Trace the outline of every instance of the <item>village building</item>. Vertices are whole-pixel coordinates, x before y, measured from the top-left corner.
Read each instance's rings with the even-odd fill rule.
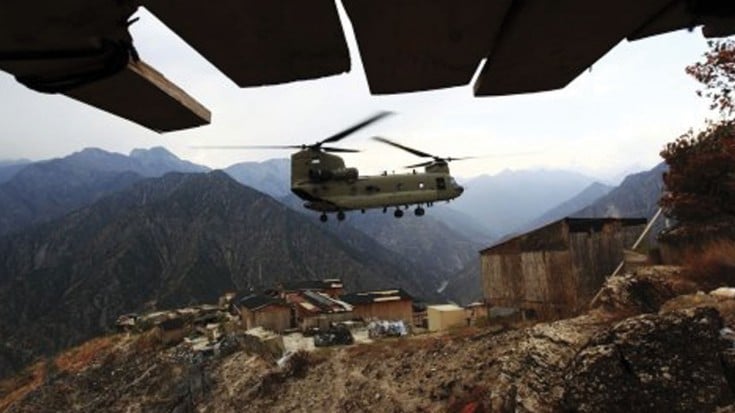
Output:
[[[474,326],[479,319],[487,319],[489,315],[488,308],[486,304],[482,302],[472,302],[464,307],[466,312],[467,317],[470,321],[470,325]]]
[[[482,288],[486,302],[494,307],[515,308],[522,310],[523,316],[541,319],[556,319],[578,314],[585,306],[623,259],[624,248],[632,246],[645,227],[646,220],[642,218],[565,218],[543,227],[492,246],[481,251]]]
[[[280,299],[258,294],[253,294],[241,299],[239,303],[241,318],[244,328],[248,330],[258,327],[262,327],[266,329],[281,333],[291,327],[292,313],[290,306],[287,303]]]
[[[221,311],[228,311],[231,307],[237,295],[235,292],[228,292],[219,297],[218,302],[218,307],[219,307]]]
[[[433,332],[440,331],[445,331],[453,327],[467,326],[467,313],[465,309],[454,304],[442,304],[440,305],[431,305],[427,306],[428,329]]]
[[[393,321],[402,320],[408,325],[413,324],[413,298],[402,289],[392,289],[388,290],[360,292],[340,296],[340,300],[344,301],[352,306],[354,316],[367,321],[374,320],[389,320]]]
[[[423,328],[428,328],[428,323],[427,304],[424,302],[415,301],[412,303],[413,321],[413,326]]]
[[[288,297],[291,295],[297,295],[305,291],[313,291],[322,293],[335,299],[344,293],[344,289],[342,281],[339,279],[334,278],[334,279],[310,280],[288,281],[290,282],[281,283],[277,286],[277,290],[280,295],[280,297],[288,301]]]
[[[162,343],[167,345],[176,344],[183,340],[187,333],[186,325],[183,319],[177,317],[163,320],[156,326],[155,334]]]
[[[327,294],[314,291],[307,290],[294,294],[288,294],[289,303],[293,304],[296,324],[303,331],[313,328],[323,329],[328,329],[332,324],[344,321],[352,320],[354,316],[352,306],[349,304],[331,297]]]

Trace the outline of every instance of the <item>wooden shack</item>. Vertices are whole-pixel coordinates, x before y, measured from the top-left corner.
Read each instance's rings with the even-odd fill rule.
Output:
[[[240,300],[239,304],[242,322],[245,329],[248,330],[258,327],[262,327],[266,329],[280,333],[291,327],[291,309],[289,305],[282,300],[264,295],[252,294]]]
[[[413,324],[413,310],[412,306],[413,300],[411,296],[402,289],[392,289],[388,290],[359,292],[340,296],[341,300],[353,306],[353,312],[354,316],[366,320],[386,320],[393,321],[402,320],[408,325]]]
[[[293,305],[296,323],[299,328],[304,331],[313,328],[325,329],[329,328],[332,324],[353,319],[352,306],[342,301],[333,298],[324,293],[307,290],[296,294],[288,295],[289,303]]]
[[[538,229],[505,241],[481,251],[482,288],[486,300],[491,306],[521,309],[526,316],[546,320],[571,316],[579,313],[623,259],[623,249],[632,245],[644,229],[646,222],[645,218],[565,218]]]

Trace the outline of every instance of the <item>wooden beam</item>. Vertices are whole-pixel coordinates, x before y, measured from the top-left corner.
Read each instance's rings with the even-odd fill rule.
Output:
[[[75,99],[159,132],[165,132],[201,126],[211,122],[211,112],[180,88],[143,61],[129,63],[123,71],[111,76],[77,88],[65,93]]]

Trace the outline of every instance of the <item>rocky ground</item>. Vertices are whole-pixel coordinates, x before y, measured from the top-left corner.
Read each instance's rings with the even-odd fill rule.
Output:
[[[181,412],[286,411],[476,412],[643,411],[696,412],[732,409],[735,381],[735,334],[729,327],[735,326],[735,300],[726,295],[698,293],[698,283],[681,276],[677,267],[648,267],[631,274],[611,278],[593,301],[588,312],[575,318],[526,326],[492,326],[487,328],[460,330],[441,336],[423,336],[299,353],[280,368],[271,359],[252,353],[234,337],[220,355],[209,358],[192,358],[179,347],[163,347],[150,336],[113,336],[100,338],[52,359],[37,363],[20,376],[0,383],[0,411],[17,412],[60,411]]]

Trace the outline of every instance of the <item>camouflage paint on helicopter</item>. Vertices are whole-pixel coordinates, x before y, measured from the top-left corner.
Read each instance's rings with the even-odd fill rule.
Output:
[[[309,148],[291,155],[292,166],[291,189],[296,195],[305,200],[304,207],[322,212],[321,221],[326,221],[326,212],[337,212],[338,219],[344,219],[344,211],[396,207],[394,214],[398,218],[404,214],[400,207],[412,205],[416,205],[415,213],[418,217],[425,214],[422,205],[430,205],[436,201],[447,201],[462,195],[463,189],[450,174],[447,161],[435,161],[425,167],[425,171],[400,174],[385,174],[374,176],[359,176],[357,168],[347,168],[341,157]]]

